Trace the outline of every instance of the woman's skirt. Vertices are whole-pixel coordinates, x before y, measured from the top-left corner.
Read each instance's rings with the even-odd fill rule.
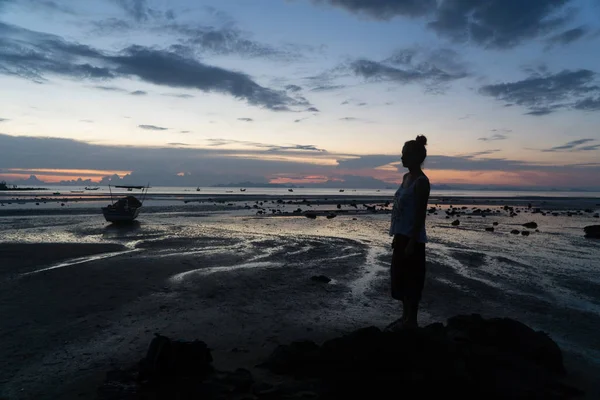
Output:
[[[395,235],[391,267],[391,282],[392,298],[399,300],[408,300],[414,302],[419,302],[424,285],[426,269],[425,243],[415,243],[414,252],[409,256],[405,256],[405,250],[410,238],[404,235]]]

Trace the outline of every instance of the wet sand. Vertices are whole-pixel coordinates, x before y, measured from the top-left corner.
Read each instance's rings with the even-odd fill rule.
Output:
[[[155,332],[183,339],[202,339],[212,348],[217,368],[228,369],[244,366],[259,376],[265,372],[252,368],[278,345],[300,339],[322,341],[367,325],[383,327],[398,317],[400,306],[390,298],[388,287],[389,240],[385,232],[388,215],[342,215],[332,220],[321,218],[315,221],[297,216],[286,218],[229,217],[219,214],[208,216],[185,209],[174,213],[148,213],[140,224],[124,229],[107,226],[98,215],[83,219],[77,215],[44,220],[22,217],[10,220],[12,229],[0,230],[0,235],[14,241],[0,245],[0,302],[3,320],[0,334],[0,396],[9,399],[92,399],[107,370],[120,366],[130,366],[142,357]],[[456,229],[441,215],[428,220],[431,236],[429,270],[423,300],[422,324],[443,320],[455,314],[476,312],[488,316],[509,316],[546,331],[560,343],[575,342],[581,348],[598,349],[599,314],[567,297],[553,300],[548,279],[571,280],[572,290],[594,298],[593,270],[598,248],[591,242],[579,238],[582,225],[589,220],[563,217],[538,217],[542,234],[525,239],[508,234],[509,230],[534,216],[494,219],[501,222],[496,233],[481,232],[493,217],[466,220]],[[572,379],[589,390],[588,399],[599,391],[591,378],[600,374],[600,367],[568,350],[567,365],[573,372]],[[531,261],[541,257],[560,258],[564,253],[575,258],[578,276]],[[310,280],[312,275],[326,275],[334,280],[327,285]],[[55,237],[70,243],[49,243]],[[543,255],[539,249],[556,252]],[[47,237],[46,243],[34,242]]]

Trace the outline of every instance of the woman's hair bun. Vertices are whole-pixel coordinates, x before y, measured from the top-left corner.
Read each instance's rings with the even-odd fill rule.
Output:
[[[418,144],[425,146],[427,145],[427,138],[423,135],[418,135],[415,140]]]

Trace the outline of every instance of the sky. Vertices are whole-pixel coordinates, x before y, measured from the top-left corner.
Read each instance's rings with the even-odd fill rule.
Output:
[[[428,157],[423,166],[433,185],[494,186],[600,189],[600,37],[600,0],[96,0],[0,0],[0,180],[22,182],[32,175],[47,183],[89,178],[91,182],[191,186],[243,182],[370,187],[401,182],[405,170],[398,160],[405,142],[423,134],[428,138]]]

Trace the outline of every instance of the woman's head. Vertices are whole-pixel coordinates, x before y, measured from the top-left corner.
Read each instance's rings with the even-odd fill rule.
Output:
[[[417,167],[422,165],[427,155],[426,148],[427,142],[427,138],[422,135],[418,135],[415,140],[411,140],[406,142],[402,150],[402,154],[401,158],[403,166],[407,168]]]

